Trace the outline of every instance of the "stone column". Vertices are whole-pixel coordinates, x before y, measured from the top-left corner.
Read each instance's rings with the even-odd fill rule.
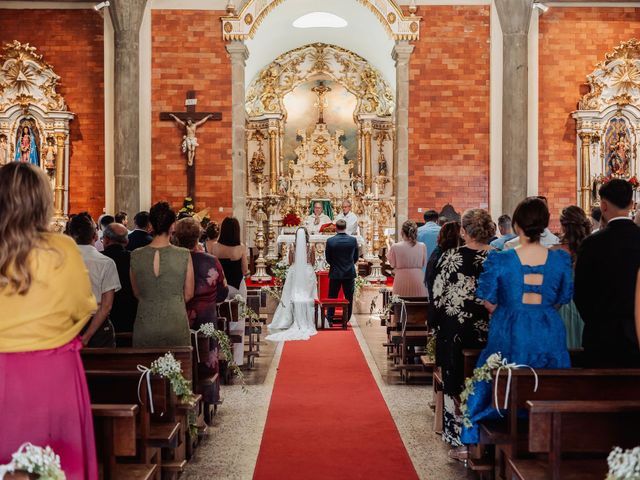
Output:
[[[581,167],[580,184],[580,201],[582,209],[589,215],[591,204],[591,199],[590,192],[591,194],[590,182],[591,178],[590,171],[590,146],[593,134],[589,133],[580,133],[581,145]]]
[[[503,112],[502,125],[502,212],[511,215],[520,201],[527,196],[528,143],[528,35],[534,0],[494,0],[503,34],[503,97],[502,108]]]
[[[246,200],[244,186],[246,174],[246,145],[245,140],[246,130],[245,87],[245,63],[249,53],[243,41],[232,41],[225,47],[231,58],[232,108],[232,169],[233,173],[232,190],[232,201],[233,215],[239,220],[241,232],[245,233],[246,212]]]
[[[55,164],[56,168],[55,177],[54,202],[54,215],[58,218],[62,217],[64,213],[64,207],[65,175],[65,145],[66,135],[61,133],[55,135],[57,151]]]
[[[115,185],[115,211],[123,210],[133,215],[139,211],[140,205],[139,142],[140,138],[139,125],[139,34],[147,0],[111,0],[109,10],[114,30],[115,46],[115,103],[114,107],[115,115],[115,163],[114,167]]]
[[[364,173],[365,193],[370,193],[372,189],[372,131],[371,122],[366,122],[363,127],[364,149]]]
[[[409,136],[408,127],[409,99],[409,62],[414,46],[405,41],[396,41],[392,54],[396,67],[396,153],[393,168],[395,185],[396,235],[398,237],[402,225],[408,217],[408,149]]]

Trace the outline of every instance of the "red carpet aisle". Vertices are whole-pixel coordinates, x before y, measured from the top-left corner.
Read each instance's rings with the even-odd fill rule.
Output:
[[[277,374],[260,451],[254,476],[254,480],[297,479],[418,479],[417,475],[387,407],[353,333],[349,331],[322,331],[309,341],[287,342],[284,347]]]

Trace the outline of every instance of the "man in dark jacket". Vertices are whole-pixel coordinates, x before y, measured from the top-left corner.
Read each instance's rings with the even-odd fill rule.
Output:
[[[135,228],[128,236],[128,241],[127,250],[132,251],[147,245],[152,241],[152,236],[150,235],[151,227],[149,219],[149,213],[145,211],[141,211],[135,215],[134,220]]]
[[[346,223],[343,219],[336,222],[336,235],[328,239],[326,244],[325,255],[326,261],[330,265],[329,276],[329,287],[328,298],[337,298],[341,287],[345,298],[349,301],[348,314],[350,319],[353,308],[353,298],[356,273],[355,264],[358,260],[359,256],[357,241],[354,237],[346,234]],[[329,309],[328,316],[331,320],[333,317],[333,309]]]

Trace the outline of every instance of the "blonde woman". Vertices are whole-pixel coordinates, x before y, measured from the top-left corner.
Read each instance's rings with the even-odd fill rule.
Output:
[[[0,313],[0,465],[11,461],[11,454],[27,441],[40,446],[49,445],[61,457],[61,466],[68,479],[98,479],[91,409],[84,371],[79,352],[82,347],[79,334],[97,308],[88,273],[76,244],[70,237],[48,232],[53,204],[51,185],[41,170],[27,163],[11,162],[0,169]]]
[[[388,254],[387,259],[392,268],[394,268],[395,275],[393,287],[393,294],[405,297],[427,297],[427,291],[424,281],[424,269],[427,263],[427,253],[425,244],[417,241],[418,226],[413,220],[408,220],[403,223],[401,233],[402,241],[392,245]]]

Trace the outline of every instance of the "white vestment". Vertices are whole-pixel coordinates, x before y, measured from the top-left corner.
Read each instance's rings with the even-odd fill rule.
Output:
[[[355,236],[359,233],[358,221],[358,217],[351,211],[345,216],[342,212],[336,216],[334,220],[334,224],[338,220],[343,219],[347,223],[346,232],[347,234]]]
[[[321,214],[317,217],[313,214],[307,217],[305,221],[305,225],[307,228],[310,234],[315,234],[319,232],[321,226],[328,223],[332,223],[331,219],[325,214]]]

